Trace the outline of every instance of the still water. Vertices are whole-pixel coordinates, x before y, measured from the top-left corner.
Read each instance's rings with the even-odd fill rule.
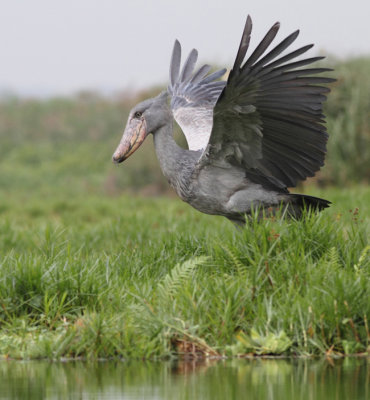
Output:
[[[235,360],[191,362],[103,362],[96,363],[80,362],[31,362],[0,361],[0,399],[128,399],[132,400],[159,399],[190,399],[215,400],[222,399],[317,400],[345,400],[370,400],[370,359],[309,360],[256,359],[258,360]]]

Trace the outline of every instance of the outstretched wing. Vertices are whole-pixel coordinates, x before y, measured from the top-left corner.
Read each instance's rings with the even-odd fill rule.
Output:
[[[249,44],[252,27],[251,18],[248,16],[237,55],[226,85],[215,106],[213,114],[213,127],[208,145],[199,162],[198,169],[207,164],[226,163],[245,167],[247,177],[255,182],[282,189],[295,186],[298,181],[313,175],[324,163],[327,138],[322,107],[329,89],[322,85],[336,80],[312,75],[331,70],[326,68],[299,68],[324,58],[315,57],[293,62],[291,60],[304,53],[314,45],[304,46],[284,56],[278,57],[298,36],[299,31],[294,32],[263,57],[262,56],[275,37],[279,29],[279,23],[275,23],[248,59],[243,63]]]
[[[213,108],[226,83],[225,81],[216,81],[227,71],[224,69],[207,75],[211,68],[209,65],[204,65],[195,73],[193,73],[198,54],[194,48],[190,53],[180,73],[181,57],[181,44],[176,40],[174,45],[170,67],[170,84],[168,87],[168,91],[171,96],[171,108],[175,119],[183,131],[187,141],[190,150],[197,150],[204,149],[208,143],[212,128],[213,114]]]

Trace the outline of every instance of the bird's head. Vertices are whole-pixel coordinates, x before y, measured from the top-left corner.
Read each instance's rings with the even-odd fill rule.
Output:
[[[154,133],[169,121],[169,109],[167,103],[168,92],[162,92],[160,95],[154,98],[146,100],[138,104],[130,111],[127,123],[121,140],[117,148],[114,153],[112,158],[114,163],[121,163],[136,151],[144,141],[148,134]]]

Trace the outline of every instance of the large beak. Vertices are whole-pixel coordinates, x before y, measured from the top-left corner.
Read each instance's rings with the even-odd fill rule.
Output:
[[[119,145],[114,153],[112,158],[114,163],[121,163],[137,150],[143,142],[147,135],[146,126],[145,120],[131,120],[127,125]]]

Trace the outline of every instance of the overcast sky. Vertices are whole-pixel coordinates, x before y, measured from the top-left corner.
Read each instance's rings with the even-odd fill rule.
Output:
[[[23,95],[36,95],[47,96],[73,93],[82,89],[92,89],[107,92],[149,87],[167,82],[169,61],[174,40],[179,39],[186,53],[193,47],[198,49],[201,61],[230,67],[234,59],[247,14],[251,15],[253,22],[252,48],[275,21],[281,21],[280,39],[298,28],[302,31],[293,48],[309,43],[316,43],[310,54],[327,53],[342,57],[364,54],[370,55],[370,0],[312,0],[308,1],[292,0],[186,0],[182,1],[164,0],[0,0],[0,44],[1,52],[0,75],[0,92],[10,91]]]

